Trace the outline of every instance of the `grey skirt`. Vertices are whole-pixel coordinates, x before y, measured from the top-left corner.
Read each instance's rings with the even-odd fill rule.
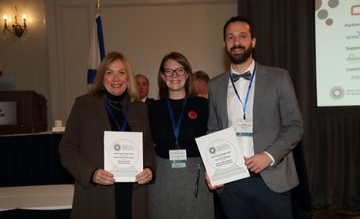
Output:
[[[204,173],[205,171],[203,164],[200,157],[188,158],[186,164],[186,168],[171,168],[170,160],[157,157],[157,168],[155,181],[149,188],[149,203],[150,219],[213,219],[214,217],[213,195],[206,185]],[[198,184],[198,188],[195,188],[198,176],[199,177]],[[194,195],[197,191],[197,196]],[[200,171],[198,170],[200,164]]]

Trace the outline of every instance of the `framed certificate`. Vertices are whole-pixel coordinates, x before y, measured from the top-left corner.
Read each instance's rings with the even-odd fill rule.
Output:
[[[135,182],[136,175],[140,173],[143,169],[143,136],[141,132],[128,132],[108,131],[104,131],[104,169],[114,174],[115,182]]]
[[[216,185],[223,184],[248,177],[249,177],[249,172],[244,163],[244,158],[242,153],[240,149],[240,146],[236,138],[235,130],[231,127],[226,129],[203,136],[195,139],[203,161],[208,175],[210,179],[212,185]]]

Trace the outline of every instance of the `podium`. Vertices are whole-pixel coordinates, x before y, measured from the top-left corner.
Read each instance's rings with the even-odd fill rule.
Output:
[[[0,134],[12,134],[33,133],[45,131],[47,130],[47,109],[46,100],[44,96],[40,95],[33,91],[2,91],[0,94]]]

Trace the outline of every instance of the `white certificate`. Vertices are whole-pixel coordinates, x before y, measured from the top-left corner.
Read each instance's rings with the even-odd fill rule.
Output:
[[[135,176],[140,173],[143,169],[143,137],[142,132],[124,132],[104,131],[104,169],[114,174],[115,182],[135,182]]]
[[[203,161],[208,175],[210,179],[212,185],[216,185],[223,184],[245,178],[249,176],[249,172],[247,168],[244,163],[244,158],[240,148],[240,146],[236,138],[235,130],[231,127],[226,129],[203,136],[195,139]]]

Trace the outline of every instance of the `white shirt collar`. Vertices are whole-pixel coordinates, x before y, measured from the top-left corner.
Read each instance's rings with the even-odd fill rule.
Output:
[[[231,73],[237,74],[241,74],[246,72],[248,71],[252,72],[250,73],[253,74],[255,66],[255,62],[253,58],[252,61],[252,62],[248,68],[243,72],[238,72],[233,69],[231,65],[230,64]]]

